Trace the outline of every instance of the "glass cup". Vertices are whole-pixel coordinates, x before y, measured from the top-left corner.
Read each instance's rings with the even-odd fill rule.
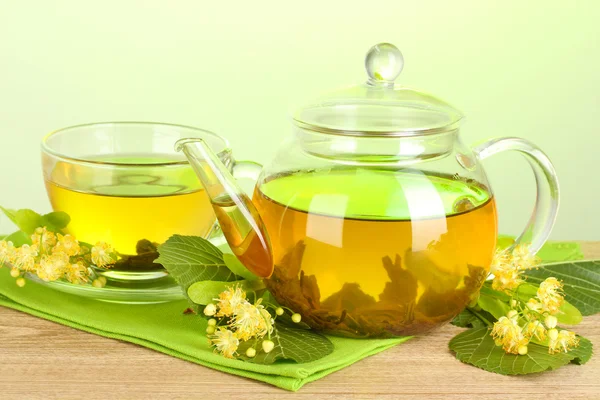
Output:
[[[257,177],[261,166],[253,162],[235,162],[227,140],[212,132],[191,127],[159,123],[137,122],[111,122],[74,126],[50,133],[42,140],[42,164],[46,188],[53,210],[67,212],[72,218],[67,230],[80,241],[94,244],[100,241],[110,244],[122,256],[116,266],[102,273],[108,278],[119,281],[138,281],[162,278],[167,275],[166,270],[152,261],[157,257],[156,246],[164,242],[173,234],[200,236],[206,238],[218,236],[216,218],[207,195],[186,158],[174,149],[175,142],[184,138],[202,138],[237,177]]]

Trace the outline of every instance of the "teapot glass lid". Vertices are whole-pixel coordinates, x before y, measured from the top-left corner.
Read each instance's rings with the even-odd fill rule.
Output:
[[[393,44],[382,43],[372,47],[368,52],[365,59],[365,66],[368,77],[367,83],[352,86],[330,93],[300,108],[293,116],[294,122],[302,128],[323,133],[357,136],[411,136],[438,133],[455,129],[457,122],[463,117],[459,111],[444,101],[424,92],[399,85],[395,83],[404,66],[404,60],[401,52]]]

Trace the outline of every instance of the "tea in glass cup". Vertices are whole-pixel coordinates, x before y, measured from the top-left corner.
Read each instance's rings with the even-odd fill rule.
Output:
[[[219,156],[222,161],[232,166],[233,160],[227,141],[214,133],[190,127],[153,123],[119,122],[84,125],[59,130],[46,136],[42,144],[42,158],[45,183],[50,201],[54,210],[67,212],[72,218],[67,230],[80,241],[94,244],[99,241],[109,243],[122,257],[115,267],[105,273],[110,278],[129,280],[145,280],[163,277],[167,274],[160,265],[153,263],[157,255],[156,247],[174,234],[208,237],[215,224],[215,216],[206,193],[185,158],[174,150],[174,143],[181,138],[202,138]]]

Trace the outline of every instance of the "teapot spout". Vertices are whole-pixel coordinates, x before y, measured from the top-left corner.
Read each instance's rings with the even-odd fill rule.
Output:
[[[234,254],[247,269],[259,277],[266,278],[270,277],[274,268],[271,244],[263,222],[251,200],[238,185],[228,169],[210,148],[203,139],[196,138],[179,140],[176,144],[176,150],[184,153],[197,175],[207,193],[224,235]]]

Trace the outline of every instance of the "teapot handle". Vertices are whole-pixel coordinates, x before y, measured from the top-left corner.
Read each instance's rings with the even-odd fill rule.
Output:
[[[533,254],[537,253],[548,238],[555,222],[559,205],[559,184],[554,167],[546,154],[534,144],[524,139],[513,137],[505,137],[492,139],[474,147],[473,151],[479,160],[485,159],[492,155],[506,151],[516,151],[524,155],[531,166],[535,176],[537,191],[535,206],[531,217],[524,231],[516,240],[513,247],[520,243],[529,243],[529,249]]]

